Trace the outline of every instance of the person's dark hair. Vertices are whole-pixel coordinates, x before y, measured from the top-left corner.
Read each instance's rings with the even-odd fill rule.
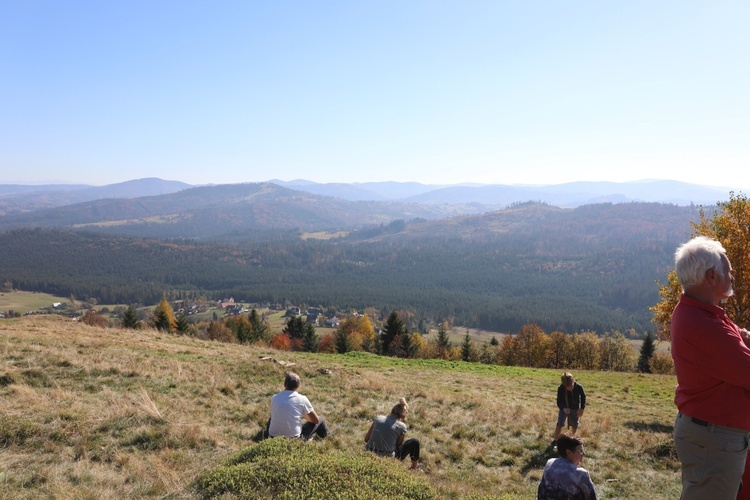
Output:
[[[301,382],[300,378],[296,373],[292,372],[286,372],[285,377],[284,386],[286,390],[295,390],[300,387]]]
[[[400,419],[405,418],[408,412],[408,405],[404,397],[399,399],[399,403],[395,405],[392,409],[391,414],[395,416]]]
[[[566,450],[574,451],[577,446],[583,446],[583,441],[575,436],[571,436],[566,434],[561,434],[557,439],[556,445],[559,456],[564,458],[568,457],[567,456]]]

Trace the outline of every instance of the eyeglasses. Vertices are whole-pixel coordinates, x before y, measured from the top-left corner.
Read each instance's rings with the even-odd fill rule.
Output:
[[[583,455],[586,453],[582,447],[581,448],[577,448],[573,450],[574,452],[581,453]]]

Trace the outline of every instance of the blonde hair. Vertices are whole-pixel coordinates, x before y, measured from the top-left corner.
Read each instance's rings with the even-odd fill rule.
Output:
[[[565,372],[562,376],[561,379],[561,383],[562,381],[563,385],[568,386],[572,385],[574,381],[574,379],[573,375],[569,372]]]
[[[391,414],[401,419],[406,417],[409,407],[404,397],[399,399],[399,403],[395,405],[392,409]]]

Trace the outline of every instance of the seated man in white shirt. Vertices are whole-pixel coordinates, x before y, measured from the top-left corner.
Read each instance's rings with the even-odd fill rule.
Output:
[[[330,432],[322,418],[317,415],[307,397],[298,393],[297,390],[301,384],[300,378],[296,373],[287,372],[285,376],[284,390],[273,396],[271,400],[271,416],[268,426],[269,437],[300,437],[308,441],[314,434],[324,439]]]

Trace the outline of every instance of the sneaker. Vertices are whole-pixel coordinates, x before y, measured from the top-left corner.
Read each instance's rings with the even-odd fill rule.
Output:
[[[556,447],[557,441],[556,439],[553,439],[550,445],[550,448],[553,449]]]
[[[417,473],[423,474],[425,473],[424,469],[420,466],[416,466],[418,467],[413,467],[409,469],[411,471]]]

